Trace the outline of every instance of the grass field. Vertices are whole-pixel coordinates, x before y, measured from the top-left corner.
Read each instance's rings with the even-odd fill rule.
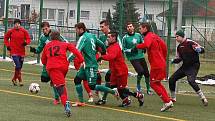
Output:
[[[132,106],[125,108],[121,108],[117,106],[121,102],[116,100],[113,96],[109,95],[107,104],[104,106],[97,106],[93,104],[87,103],[86,107],[72,107],[72,115],[69,119],[64,115],[62,106],[60,105],[54,106],[52,103],[52,91],[49,84],[43,83],[40,82],[40,73],[41,67],[33,65],[24,65],[23,70],[24,87],[12,86],[11,81],[11,77],[13,74],[13,64],[10,62],[0,62],[0,110],[0,121],[65,121],[69,120],[76,121],[150,121],[179,120],[206,121],[215,121],[214,113],[215,115],[215,101],[214,86],[201,86],[202,90],[211,93],[206,93],[209,103],[209,107],[204,107],[201,103],[199,99],[194,93],[184,94],[177,94],[177,102],[175,103],[173,108],[169,111],[161,113],[160,111],[161,105],[162,107],[161,101],[157,95],[149,96],[145,94],[145,103],[143,107],[139,107],[137,101],[132,97]],[[75,94],[73,79],[75,75],[75,71],[70,70],[67,75],[67,84],[69,95],[70,101],[75,102],[76,100],[76,92]],[[32,95],[28,90],[28,85],[33,82],[36,82],[40,84],[42,90],[36,95]],[[185,83],[180,83],[180,90],[192,91],[191,87]],[[135,87],[135,78],[129,78],[129,87]],[[164,82],[164,85],[167,85],[167,82]],[[87,100],[87,96],[85,92],[85,97]]]

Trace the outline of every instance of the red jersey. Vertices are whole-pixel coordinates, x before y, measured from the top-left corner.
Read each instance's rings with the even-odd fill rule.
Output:
[[[147,49],[148,57],[151,68],[151,69],[155,69],[166,68],[166,63],[167,51],[167,47],[164,41],[165,40],[163,40],[157,35],[151,32],[148,32],[144,38],[144,43],[138,44],[135,46],[139,49],[147,48],[145,49]]]
[[[23,43],[26,42],[28,44],[30,44],[31,40],[30,41],[30,36],[28,32],[28,31],[21,27],[22,28],[15,29],[17,28],[14,28],[10,30],[5,34],[4,39],[4,43],[6,46],[11,48],[10,54],[12,55],[25,56],[25,46],[23,46]]]
[[[113,73],[118,76],[125,75],[123,74],[128,74],[128,69],[126,64],[125,63],[124,57],[121,49],[118,43],[117,42],[112,44],[107,48],[107,53],[106,55],[102,55],[103,60],[109,61],[109,67],[111,71],[111,73]]]
[[[81,54],[75,47],[75,46],[70,43],[62,42],[58,40],[53,40],[46,45],[42,54],[42,59],[41,57],[42,64],[46,65],[46,68],[47,70],[55,68],[68,68],[69,64],[69,61],[67,59],[67,50],[69,50],[71,52],[78,58],[79,62],[83,62],[84,60],[83,56]]]

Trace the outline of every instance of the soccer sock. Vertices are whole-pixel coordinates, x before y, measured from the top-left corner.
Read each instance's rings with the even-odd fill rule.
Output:
[[[103,85],[96,85],[96,86],[95,90],[103,92],[110,93],[114,95],[115,93],[115,91],[110,88]]]
[[[65,86],[65,85],[57,87],[56,88],[57,92],[60,96],[61,102],[64,107],[66,104],[67,99],[68,101],[67,90]]]
[[[206,98],[201,90],[200,90],[196,92],[198,94],[200,98],[201,99],[202,99]]]
[[[158,82],[151,82],[151,86],[152,88],[162,100],[165,104],[166,103],[170,102],[170,99],[165,88],[163,86],[160,81],[156,81]]]
[[[147,90],[148,91],[150,91],[150,82],[149,84],[150,79],[149,78],[145,78],[145,82]]]
[[[137,93],[136,92],[132,92],[127,88],[123,88],[123,93],[127,95],[132,96],[136,98],[137,97]]]
[[[87,80],[83,80],[83,84],[85,89],[87,92],[89,97],[92,96],[92,92],[90,88]]]
[[[21,69],[16,70],[19,72],[17,72],[18,74],[17,75],[19,82],[22,82],[21,73]]]
[[[75,85],[78,96],[80,102],[83,103],[84,102],[83,95],[83,89],[81,84],[76,84],[78,85]]]
[[[56,87],[53,86],[54,98],[57,100],[59,100],[59,95],[57,91]]]
[[[140,82],[142,78],[142,74],[141,77],[139,74],[137,77],[137,91],[141,91],[141,86]]]
[[[104,92],[102,99],[102,100],[106,100],[108,95],[108,93]],[[110,87],[110,83],[106,82],[105,85],[106,87]]]
[[[172,99],[176,98],[176,92],[174,91],[172,91],[170,92],[171,96]]]
[[[15,70],[14,75],[12,80],[16,80],[18,75],[18,71],[15,67]]]

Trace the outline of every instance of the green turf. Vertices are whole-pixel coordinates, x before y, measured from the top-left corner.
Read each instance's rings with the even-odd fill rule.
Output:
[[[93,104],[83,107],[72,107],[72,116],[68,119],[63,113],[63,107],[60,105],[54,106],[51,99],[52,97],[52,91],[49,84],[43,83],[40,82],[40,72],[41,68],[39,66],[31,65],[24,65],[23,70],[24,87],[16,87],[12,86],[10,80],[13,73],[13,64],[10,62],[0,62],[0,110],[0,121],[59,121],[63,120],[84,121],[154,121],[175,120],[179,119],[183,120],[208,121],[213,121],[215,112],[214,107],[215,103],[214,86],[201,86],[202,90],[206,92],[211,92],[205,95],[209,97],[209,107],[203,107],[199,99],[193,92],[190,86],[186,83],[179,83],[179,91],[190,91],[192,92],[188,95],[177,94],[177,103],[174,104],[174,108],[169,111],[162,113],[159,111],[162,105],[161,101],[157,95],[149,96],[145,94],[145,102],[144,106],[140,108],[137,101],[132,97],[132,105],[127,108],[120,108],[116,106],[121,102],[116,100],[113,96],[109,95],[108,98],[108,102],[105,106],[97,107]],[[76,71],[69,71],[67,78],[68,91],[69,95],[69,99],[74,102],[76,101],[76,94],[74,90],[74,85],[72,79],[75,75]],[[40,84],[41,90],[38,94],[32,97],[28,90],[28,85],[33,82],[36,82]],[[135,78],[129,78],[129,86],[134,87],[135,85]],[[164,82],[164,85],[167,85],[167,82]],[[86,100],[87,98],[86,92],[85,96]],[[40,97],[34,97],[36,96],[42,96]],[[20,93],[13,93],[18,92]]]

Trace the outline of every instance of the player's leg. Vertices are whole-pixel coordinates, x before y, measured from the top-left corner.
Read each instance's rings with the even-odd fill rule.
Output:
[[[143,58],[139,60],[141,61],[140,62],[143,68],[143,74],[145,78],[145,82],[147,90],[147,94],[150,95],[152,95],[153,94],[150,88],[150,77],[148,67],[146,62],[144,58]]]
[[[80,103],[84,103],[83,93],[83,89],[82,84],[81,85],[82,80],[86,80],[85,71],[85,70],[82,66],[79,71],[77,73],[74,79],[75,86],[78,97]]]
[[[173,102],[176,102],[176,82],[180,79],[186,76],[182,68],[179,68],[169,79],[169,87],[171,99]]]
[[[18,56],[19,58],[19,68],[20,68],[18,72],[18,74],[19,86],[23,86],[22,77],[21,70],[23,65],[24,59],[24,57]]]
[[[46,82],[46,83],[50,81],[51,80],[47,71],[46,68],[46,66],[43,66],[41,74],[41,82]],[[60,102],[60,98],[58,93],[56,89],[57,88],[53,86],[52,81],[50,83],[50,84],[52,88],[54,95],[54,97],[53,104],[56,105],[60,103],[59,100]]]
[[[197,83],[195,82],[197,74],[198,74],[198,69],[199,71],[200,64],[194,64],[193,66],[185,70],[185,73],[187,77],[187,79],[192,88],[193,88],[200,98],[204,106],[207,106],[208,104],[208,102],[205,96],[202,91],[199,87]]]
[[[12,82],[14,86],[17,86],[17,80],[15,80],[19,78],[18,77],[20,67],[18,66],[20,66],[19,63],[19,57],[17,56],[12,56],[13,61],[15,66],[15,67],[14,71],[15,69],[14,75],[12,79]]]
[[[89,96],[88,102],[93,102],[93,96],[92,92],[90,88],[87,80],[83,80],[83,85],[88,95],[88,98]]]

